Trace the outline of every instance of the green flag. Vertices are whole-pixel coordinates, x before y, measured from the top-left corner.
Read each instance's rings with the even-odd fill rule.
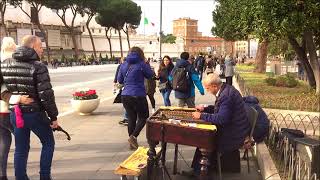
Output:
[[[145,16],[144,21],[145,26],[146,25],[149,24],[148,20]]]

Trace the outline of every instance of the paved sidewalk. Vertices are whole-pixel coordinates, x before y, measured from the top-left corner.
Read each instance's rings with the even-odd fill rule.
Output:
[[[129,150],[128,142],[127,127],[117,124],[122,117],[122,113],[123,109],[122,105],[118,104],[113,105],[110,100],[101,103],[97,111],[92,116],[80,116],[76,114],[65,116],[59,119],[62,126],[71,134],[72,138],[70,142],[66,140],[61,140],[60,135],[56,139],[56,147],[52,170],[52,175],[55,180],[91,180],[96,179],[113,180],[120,179],[119,176],[113,174],[113,170],[133,152]],[[33,134],[29,158],[28,171],[31,180],[39,180],[38,170],[39,172],[40,143]],[[253,180],[257,180],[261,179],[255,162],[251,160],[251,174],[247,173],[246,161],[242,161],[242,170],[240,174],[223,174],[224,180],[238,180],[242,179]],[[180,146],[181,154],[190,166],[192,159],[195,147]],[[213,104],[215,98],[211,95],[200,96],[198,93],[196,99],[196,104]],[[169,145],[167,152],[167,164],[170,173],[172,172],[173,150],[173,146]],[[8,168],[9,179],[13,179],[13,151],[14,145],[12,145]],[[147,146],[145,131],[144,129],[138,139],[141,146]],[[188,166],[179,156],[178,170],[189,170]],[[163,103],[159,93],[156,93],[157,108]],[[172,179],[181,180],[187,180],[188,178],[177,175]],[[173,93],[171,99],[174,100]]]

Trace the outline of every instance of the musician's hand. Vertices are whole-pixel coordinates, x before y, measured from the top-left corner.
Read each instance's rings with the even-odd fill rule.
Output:
[[[198,105],[195,107],[198,111],[203,112],[204,110],[204,105]]]
[[[200,119],[201,113],[199,112],[193,112],[192,115],[193,119],[198,120]]]
[[[27,95],[21,95],[19,102],[21,104],[31,104],[34,100]]]
[[[58,120],[54,121],[53,120],[50,126],[52,129],[58,128],[59,124],[58,125]]]

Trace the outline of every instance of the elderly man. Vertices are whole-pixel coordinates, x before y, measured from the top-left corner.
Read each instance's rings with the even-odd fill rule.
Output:
[[[18,48],[12,56],[14,58],[10,58],[1,63],[1,71],[3,78],[3,82],[12,95],[27,95],[35,101],[29,104],[18,104],[18,107],[10,103],[10,107],[14,109],[10,116],[10,119],[14,127],[15,145],[14,163],[16,180],[28,180],[27,171],[27,162],[30,145],[30,131],[37,135],[42,144],[42,147],[40,163],[40,180],[51,180],[51,167],[55,143],[52,130],[51,128],[57,128],[58,124],[57,117],[58,113],[47,67],[39,61],[43,51],[40,38],[30,35],[23,37],[22,46]],[[21,111],[22,115],[20,115],[19,110]]]
[[[217,150],[223,155],[222,160],[226,157],[227,158],[237,158],[237,161],[239,161],[239,148],[241,148],[247,135],[248,135],[250,130],[250,125],[246,113],[245,109],[245,105],[240,93],[234,87],[227,84],[222,83],[221,80],[217,74],[209,74],[204,80],[203,82],[205,89],[216,97],[215,106],[211,108],[213,106],[205,107],[200,105],[196,107],[198,111],[193,113],[192,115],[194,119],[200,119],[211,123],[217,126]],[[199,157],[199,152],[196,152],[193,164],[193,167],[197,170],[199,167],[198,163]],[[235,163],[226,166],[232,166],[236,164],[232,171],[236,171],[240,170],[240,164]],[[224,165],[222,161],[222,167],[224,168]]]

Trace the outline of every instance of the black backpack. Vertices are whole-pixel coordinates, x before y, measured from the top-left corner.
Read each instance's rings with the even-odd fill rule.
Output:
[[[190,88],[190,77],[189,72],[188,72],[186,67],[180,67],[182,68],[177,68],[173,73],[173,79],[172,86],[173,90],[183,92],[187,92]]]

